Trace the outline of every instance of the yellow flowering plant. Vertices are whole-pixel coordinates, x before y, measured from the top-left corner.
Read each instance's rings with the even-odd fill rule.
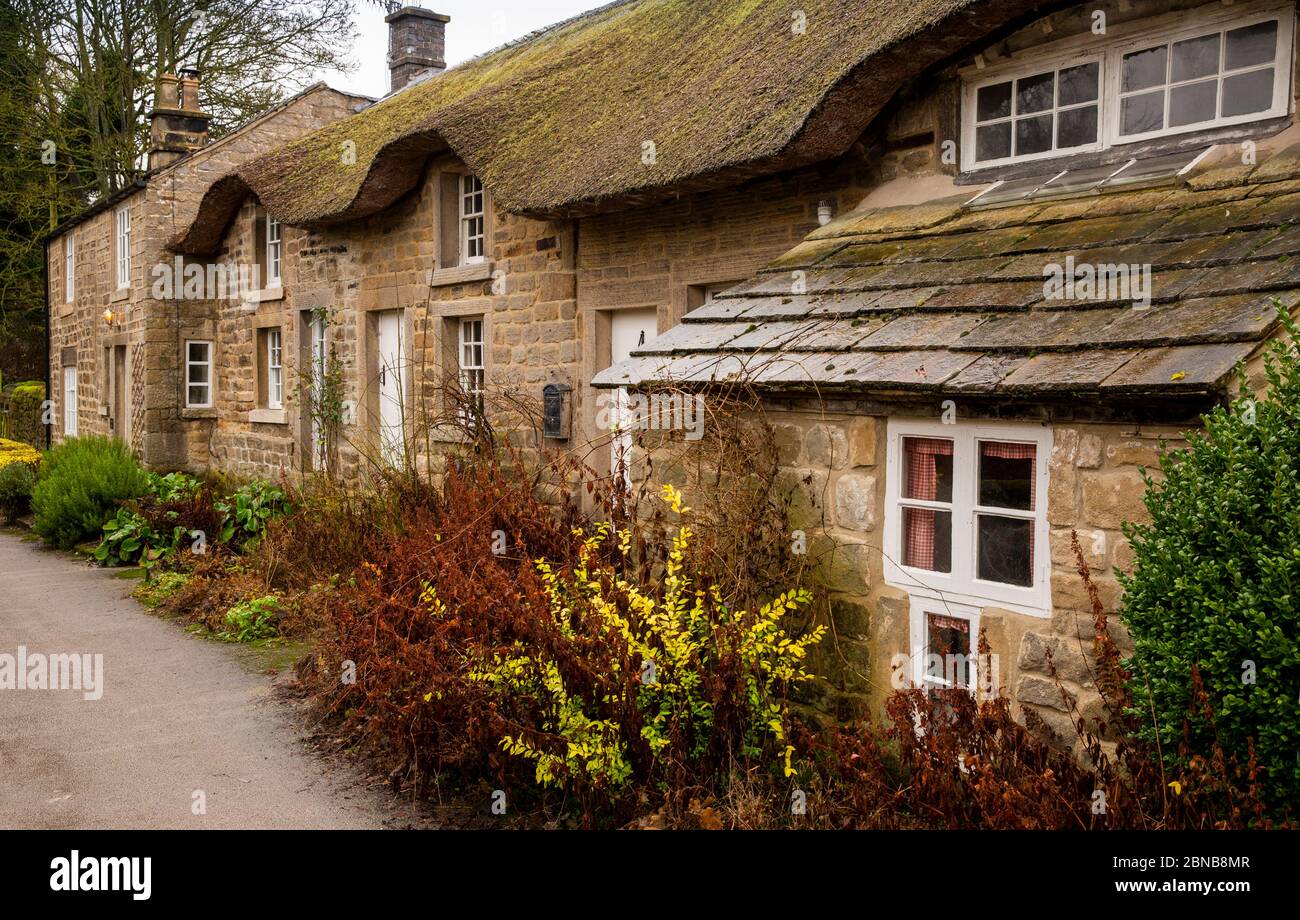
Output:
[[[631,782],[705,781],[737,757],[769,757],[788,776],[793,770],[787,736],[789,688],[810,678],[803,666],[808,648],[821,640],[826,628],[818,626],[798,638],[787,633],[782,623],[813,599],[804,589],[788,590],[757,610],[732,610],[717,587],[691,576],[691,528],[683,522],[676,527],[657,578],[646,584],[632,581],[632,533],[601,523],[574,533],[582,542],[575,565],[559,571],[543,559],[534,563],[545,587],[555,641],[547,646],[520,642],[477,663],[470,675],[503,696],[531,695],[538,703],[540,732],[508,733],[499,744],[507,753],[535,761],[537,783],[614,796]],[[668,485],[659,496],[673,512],[684,517],[690,512],[678,490]]]

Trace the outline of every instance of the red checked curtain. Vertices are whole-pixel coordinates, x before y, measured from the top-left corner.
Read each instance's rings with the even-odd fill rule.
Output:
[[[998,459],[1035,461],[1036,456],[1036,446],[1032,444],[1023,444],[992,442],[981,442],[981,448],[982,456]],[[1035,481],[1031,468],[1030,491],[1030,501],[1029,510],[1035,510],[1035,504],[1036,496],[1034,487]]]
[[[937,480],[936,457],[953,455],[954,446],[952,441],[942,439],[908,438],[904,442],[906,459],[906,498],[937,502]],[[935,530],[935,510],[913,508],[904,514],[906,564],[929,570],[934,570]]]

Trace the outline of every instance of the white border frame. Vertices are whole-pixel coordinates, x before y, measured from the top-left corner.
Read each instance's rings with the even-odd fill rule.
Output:
[[[966,689],[978,697],[980,688],[984,686],[979,650],[980,622],[980,611],[978,607],[947,602],[921,596],[911,596],[909,606],[909,647],[910,679],[913,687],[923,691],[927,689],[925,678],[925,666],[928,653],[925,620],[927,614],[936,613],[955,618],[967,620],[970,625],[970,658],[973,669],[973,681]]]
[[[475,397],[481,400],[486,392],[487,382],[486,376],[487,364],[486,331],[486,316],[482,314],[468,314],[456,318],[458,343],[457,360],[460,385],[466,396]],[[467,385],[466,374],[476,370],[482,374],[482,388],[475,393]],[[480,365],[468,365],[465,359],[465,350],[467,346],[480,348],[481,361]],[[475,341],[466,339],[466,327],[468,323],[479,323],[479,339]]]
[[[969,136],[967,142],[974,160],[977,127],[1010,122],[1012,128],[1012,156],[978,162],[978,168],[982,169],[994,166],[1011,164],[1104,150],[1107,127],[1107,70],[1103,53],[1083,53],[1056,61],[1045,59],[1038,68],[1032,66],[967,84],[963,92],[963,136],[967,133],[967,117],[969,117]],[[1096,105],[1098,110],[1097,140],[1089,144],[1065,148],[1055,147],[1059,121],[1059,71],[1094,62],[1098,64],[1097,100],[1066,106],[1064,112]],[[1054,78],[1054,96],[1052,108],[1020,116],[1015,113],[1015,81],[1050,71]],[[1053,148],[1036,154],[1015,155],[1015,123],[1019,120],[1044,115],[1053,115]],[[979,124],[977,117],[977,103],[978,91],[986,86],[1012,82],[1012,115]]]
[[[72,364],[62,366],[63,433],[63,437],[77,437],[79,408],[78,387],[79,382],[77,365]]]
[[[1053,445],[1053,430],[1042,425],[974,421],[945,424],[931,420],[890,418],[887,424],[886,493],[884,532],[884,577],[887,584],[907,591],[910,595],[978,607],[995,606],[1043,619],[1051,616],[1051,565],[1048,514],[1049,461]],[[1029,517],[1031,513],[1004,509],[983,509],[975,503],[978,481],[976,441],[1033,443],[1036,447],[1035,498],[1034,586],[1022,587],[981,580],[975,577],[977,545],[974,517],[982,511],[1012,517]],[[952,573],[939,573],[903,565],[900,502],[905,472],[902,457],[903,437],[940,438],[954,441],[954,474],[952,512]]]
[[[186,409],[209,409],[215,406],[215,345],[212,340],[194,339],[187,339],[184,343],[184,359],[185,373],[184,380]],[[208,401],[204,403],[195,403],[190,401],[190,389],[191,385],[190,372],[191,367],[204,366],[208,366]],[[190,345],[207,345],[207,362],[194,361],[190,359]]]
[[[265,258],[267,269],[266,289],[282,287],[283,261],[283,228],[279,220],[267,213],[265,214],[266,224],[265,228],[266,248]]]
[[[1291,114],[1295,61],[1296,7],[1270,2],[1206,6],[1193,10],[1167,14],[1111,26],[1106,35],[1082,34],[1039,46],[990,66],[963,67],[961,99],[961,167],[964,172],[976,172],[995,167],[1070,156],[1149,140],[1261,121]],[[1279,20],[1278,47],[1275,66],[1284,79],[1274,79],[1274,106],[1267,111],[1124,137],[1119,137],[1119,85],[1123,54],[1145,46],[1176,41],[1219,30],[1226,31],[1275,18]],[[1099,141],[1096,145],[980,162],[975,162],[975,92],[978,88],[1052,69],[1073,66],[1098,57],[1102,58]]]
[[[65,235],[64,270],[64,303],[73,303],[76,297],[75,290],[76,259],[75,242],[75,231],[70,231]]]
[[[266,382],[267,392],[267,409],[282,410],[284,385],[283,374],[283,328],[278,326],[265,327],[266,362],[267,378]],[[273,355],[278,355],[280,361],[272,362]]]
[[[131,225],[129,205],[124,205],[115,210],[115,256],[116,290],[122,290],[130,287],[131,247]]]
[[[458,185],[459,210],[458,233],[459,240],[460,266],[480,264],[486,261],[487,207],[487,195],[485,186],[477,176],[471,173],[462,173]],[[471,199],[477,196],[481,202],[481,210],[473,212],[466,211],[466,199]],[[482,251],[478,256],[469,256],[469,243],[471,238],[479,240]],[[474,219],[480,220],[481,233],[471,235],[467,231],[467,224]],[[466,186],[471,180],[477,184],[477,191],[466,192]]]
[[[1294,13],[1290,19],[1291,28],[1287,28],[1288,20],[1284,11],[1275,10],[1246,16],[1238,15],[1218,21],[1209,20],[1162,34],[1135,38],[1115,45],[1108,50],[1104,76],[1107,97],[1113,99],[1106,132],[1112,146],[1247,123],[1282,116],[1289,112],[1293,66],[1292,51],[1294,31]],[[1224,33],[1270,20],[1278,20],[1277,47],[1272,67],[1275,71],[1272,102],[1268,110],[1172,127],[1131,135],[1120,135],[1122,70],[1124,55],[1146,48],[1168,45],[1209,34]],[[1177,83],[1165,83],[1161,85],[1165,93],[1165,120],[1169,117],[1170,87],[1207,81],[1212,78],[1208,76]],[[1217,71],[1216,84],[1220,88],[1225,77],[1267,68],[1266,64],[1229,72]],[[1156,91],[1156,86],[1124,95],[1140,95]],[[1226,39],[1220,43],[1220,63],[1224,61]],[[1172,65],[1171,59],[1167,64],[1167,76]]]

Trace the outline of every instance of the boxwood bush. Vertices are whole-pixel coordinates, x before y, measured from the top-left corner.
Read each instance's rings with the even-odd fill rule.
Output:
[[[48,542],[65,549],[100,535],[105,522],[114,515],[120,502],[145,494],[149,487],[148,476],[122,442],[108,437],[69,438],[48,452],[31,499],[34,520],[33,529]]]
[[[1267,390],[1259,399],[1249,392],[1243,373],[1239,398],[1205,417],[1205,432],[1192,437],[1188,447],[1162,456],[1163,482],[1147,481],[1146,503],[1152,523],[1125,528],[1135,553],[1135,570],[1122,580],[1126,589],[1122,615],[1133,636],[1136,651],[1129,661],[1135,710],[1150,740],[1159,740],[1166,757],[1213,756],[1215,741],[1242,766],[1249,764],[1251,744],[1262,771],[1263,797],[1274,805],[1300,806],[1300,758],[1295,745],[1300,718],[1300,355],[1300,330],[1284,312],[1285,335],[1271,344],[1266,356]],[[1199,672],[1207,700],[1195,698],[1193,668]]]

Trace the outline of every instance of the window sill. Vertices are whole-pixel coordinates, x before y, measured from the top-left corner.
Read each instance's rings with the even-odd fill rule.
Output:
[[[259,291],[253,292],[249,295],[249,300],[255,303],[259,303],[281,301],[285,298],[285,290],[282,284],[278,286],[265,288]]]
[[[429,428],[428,436],[431,442],[446,444],[468,444],[471,440],[464,430],[455,425],[443,424]]]
[[[1247,123],[1210,129],[1114,146],[1109,149],[964,170],[953,178],[956,186],[980,185],[1002,180],[1008,181],[1055,173],[1065,169],[1080,170],[1109,165],[1118,166],[1130,159],[1140,159],[1183,152],[1219,144],[1232,144],[1243,140],[1275,135],[1292,124],[1290,114]]]
[[[115,303],[129,300],[131,291],[130,286],[115,289],[109,296],[109,303]]]
[[[203,408],[188,408],[181,410],[181,418],[184,420],[205,420],[217,418],[217,411],[215,407]]]
[[[485,260],[481,262],[433,270],[430,274],[429,279],[430,287],[440,287],[491,279],[493,268],[492,263]]]
[[[247,417],[248,422],[260,424],[273,424],[280,425],[287,424],[287,412],[283,409],[276,409],[260,408],[248,412]]]

